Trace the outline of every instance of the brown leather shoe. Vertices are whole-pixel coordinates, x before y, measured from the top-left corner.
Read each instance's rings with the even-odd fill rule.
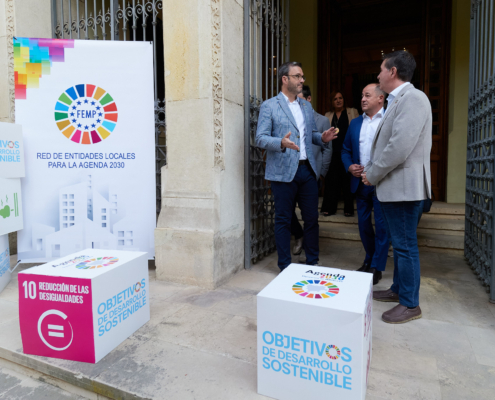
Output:
[[[421,310],[419,306],[413,309],[410,309],[400,304],[390,310],[383,313],[382,316],[382,320],[387,323],[398,324],[405,323],[412,320],[421,318],[422,314]]]
[[[387,290],[373,291],[373,299],[378,301],[389,302],[399,302],[399,295],[395,293],[390,289]]]

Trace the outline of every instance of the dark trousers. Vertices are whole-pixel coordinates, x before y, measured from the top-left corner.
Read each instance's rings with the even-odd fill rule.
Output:
[[[420,271],[420,263],[416,229],[422,214],[423,201],[407,201],[403,202],[380,202],[382,213],[392,242],[394,253],[394,271],[393,284],[390,289],[399,295],[400,304],[407,307],[415,307],[419,305]]]
[[[295,239],[299,239],[303,237],[304,232],[296,213],[296,208],[294,205],[293,217],[292,215],[291,226],[291,233],[294,237]],[[319,178],[317,181],[318,186],[318,190],[320,190],[321,186],[321,181]]]
[[[370,265],[370,268],[375,268],[379,271],[385,271],[388,254],[389,240],[379,201],[376,196],[374,186],[367,186],[360,182],[356,194],[359,234],[366,252],[366,257],[364,262]],[[372,218],[372,210],[374,210],[375,227],[373,229]]]
[[[336,214],[339,197],[341,192],[343,193],[344,203],[344,213],[354,214],[354,209],[353,194],[351,193],[350,186],[350,174],[346,171],[341,159],[341,153],[334,153],[332,156],[332,160],[328,171],[325,178],[325,185],[323,201],[321,209],[321,212],[327,212],[331,214]]]
[[[291,222],[291,233],[294,237],[295,239],[299,239],[303,236],[304,232],[302,227],[297,217],[295,209],[294,209]]]
[[[315,175],[310,167],[302,164],[298,169],[292,182],[271,182],[271,187],[275,202],[275,237],[278,255],[278,265],[281,270],[285,269],[291,262],[290,240],[291,236],[291,226],[296,200],[299,205],[304,223],[304,241],[303,246],[306,256],[306,264],[313,265],[317,263],[319,254],[318,206],[318,187]]]

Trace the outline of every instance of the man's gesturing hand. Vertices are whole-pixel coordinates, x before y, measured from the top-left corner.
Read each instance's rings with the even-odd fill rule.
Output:
[[[368,181],[366,176],[366,172],[365,171],[362,175],[361,173],[362,181],[363,183],[368,186],[372,186],[370,182]]]
[[[339,130],[331,126],[331,128],[327,130],[322,133],[322,141],[325,143],[327,143],[337,138],[338,131]]]
[[[281,143],[281,147],[284,148],[289,148],[294,150],[299,151],[299,146],[298,146],[293,142],[289,139],[291,134],[291,132],[290,132],[282,139]]]
[[[349,166],[348,171],[355,177],[360,178],[364,170],[364,167],[358,164],[353,164]]]

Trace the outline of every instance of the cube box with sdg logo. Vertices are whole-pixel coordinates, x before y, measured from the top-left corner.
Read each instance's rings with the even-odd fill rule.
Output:
[[[285,400],[318,399],[363,400],[366,395],[368,374],[371,360],[372,274],[315,266],[291,264],[257,295],[258,393],[272,398]]]
[[[121,343],[150,319],[149,296],[149,283],[147,253],[141,252],[88,249],[45,264],[22,271],[18,274],[20,327],[24,353],[55,358],[92,363],[96,363]]]

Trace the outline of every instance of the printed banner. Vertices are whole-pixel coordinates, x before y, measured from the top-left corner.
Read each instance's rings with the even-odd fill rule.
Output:
[[[147,252],[150,259],[154,256],[154,229],[156,225],[154,130],[153,53],[150,42],[125,42],[16,38],[14,43],[16,122],[23,126],[26,163],[26,178],[22,180],[25,228],[18,236],[18,257],[27,263],[47,261],[89,248],[141,251]]]
[[[10,268],[10,256],[8,235],[7,234],[3,235],[0,235],[0,294],[7,285],[10,281],[11,277]]]
[[[24,151],[22,136],[22,129],[20,125],[2,122],[0,122],[0,177],[7,178],[19,178],[25,176]]]
[[[20,179],[12,179],[0,178],[0,235],[3,235],[23,229],[23,215],[21,211],[21,183]]]

